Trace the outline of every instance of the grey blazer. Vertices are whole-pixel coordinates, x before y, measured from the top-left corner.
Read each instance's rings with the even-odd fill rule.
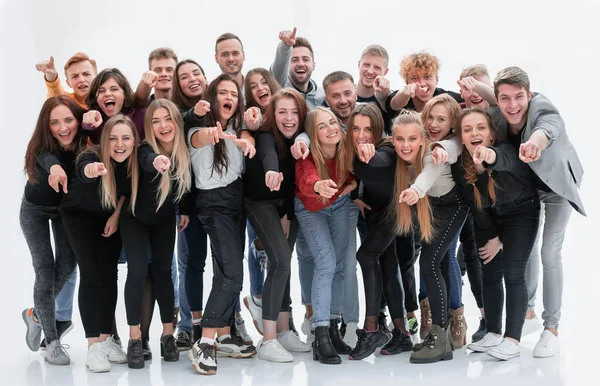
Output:
[[[548,147],[542,151],[540,158],[536,161],[529,163],[530,167],[543,182],[557,194],[567,199],[574,209],[582,215],[586,215],[578,190],[583,177],[583,169],[576,151],[567,134],[564,122],[558,111],[546,97],[538,93],[533,93],[528,109],[527,122],[521,133],[521,143],[526,142],[535,131],[542,130],[549,139]],[[489,108],[500,139],[506,141],[508,136],[508,123],[497,106]]]

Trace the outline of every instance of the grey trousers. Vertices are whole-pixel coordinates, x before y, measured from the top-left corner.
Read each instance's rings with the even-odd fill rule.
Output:
[[[543,303],[544,309],[542,316],[544,327],[557,329],[560,321],[562,304],[563,284],[562,247],[566,229],[572,212],[572,207],[566,199],[553,192],[546,192],[538,190],[541,203],[540,226],[536,239],[527,267],[528,310],[535,310],[536,294],[539,280],[540,262],[540,255],[543,269]]]

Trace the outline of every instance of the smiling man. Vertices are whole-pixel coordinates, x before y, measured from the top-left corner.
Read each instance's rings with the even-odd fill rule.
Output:
[[[154,87],[154,93],[150,98],[150,102],[156,99],[171,99],[171,96],[173,84],[173,78],[174,70],[177,64],[178,60],[177,56],[171,48],[161,47],[153,50],[149,55],[148,62],[150,70],[157,74],[158,78],[156,85]]]
[[[579,194],[579,186],[582,179],[583,169],[575,149],[568,137],[563,119],[556,108],[544,95],[530,92],[530,83],[527,73],[518,67],[508,67],[499,72],[494,82],[494,91],[498,105],[490,109],[500,139],[509,142],[519,150],[519,158],[530,166],[537,184],[539,198],[542,204],[541,220],[544,224],[539,229],[537,239],[529,263],[529,275],[527,279],[530,311],[534,309],[533,302],[537,288],[539,271],[539,243],[541,239],[541,257],[543,268],[543,297],[544,311],[542,315],[545,328],[533,352],[534,357],[548,357],[556,355],[560,350],[560,344],[558,340],[558,329],[562,305],[563,276],[561,251],[567,225],[573,208],[584,216],[585,212]]]
[[[43,73],[47,88],[47,98],[59,95],[66,95],[74,99],[79,106],[87,109],[86,99],[89,93],[91,83],[97,74],[97,70],[96,61],[92,59],[86,54],[82,52],[78,52],[68,60],[64,67],[67,85],[73,89],[73,93],[67,92],[62,86],[54,64],[54,58],[51,56],[49,60],[36,64],[36,69]]]
[[[215,46],[215,60],[219,66],[222,72],[230,75],[238,85],[242,91],[243,96],[244,80],[242,70],[245,59],[245,55],[242,43],[238,36],[231,33],[224,33],[217,38]]]

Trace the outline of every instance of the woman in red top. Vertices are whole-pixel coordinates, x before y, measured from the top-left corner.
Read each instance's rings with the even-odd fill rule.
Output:
[[[348,194],[356,187],[356,182],[348,170],[347,158],[353,156],[346,151],[345,138],[337,119],[331,111],[318,106],[307,115],[305,129],[311,140],[309,157],[297,161],[296,168],[296,188],[295,213],[308,245],[315,261],[315,267],[312,288],[312,300],[313,310],[312,325],[316,339],[313,345],[313,358],[327,364],[340,364],[342,359],[337,354],[350,354],[351,348],[342,341],[337,325],[341,314],[343,296],[344,260],[349,237],[347,224],[351,201]]]

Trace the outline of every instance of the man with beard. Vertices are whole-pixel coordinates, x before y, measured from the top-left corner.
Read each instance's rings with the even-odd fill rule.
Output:
[[[314,53],[311,44],[306,38],[300,37],[296,37],[296,27],[291,31],[284,31],[280,32],[280,37],[281,41],[278,46],[274,62],[271,67],[271,71],[282,87],[282,88],[293,87],[305,97],[309,109],[322,105],[324,98],[323,90],[319,88],[317,84],[311,77],[315,68]],[[281,83],[282,78],[286,80]]]
[[[224,33],[217,38],[215,46],[215,60],[222,72],[231,76],[238,85],[242,91],[242,96],[244,92],[244,77],[242,73],[242,70],[245,59],[245,55],[242,43],[238,36],[231,33]]]

